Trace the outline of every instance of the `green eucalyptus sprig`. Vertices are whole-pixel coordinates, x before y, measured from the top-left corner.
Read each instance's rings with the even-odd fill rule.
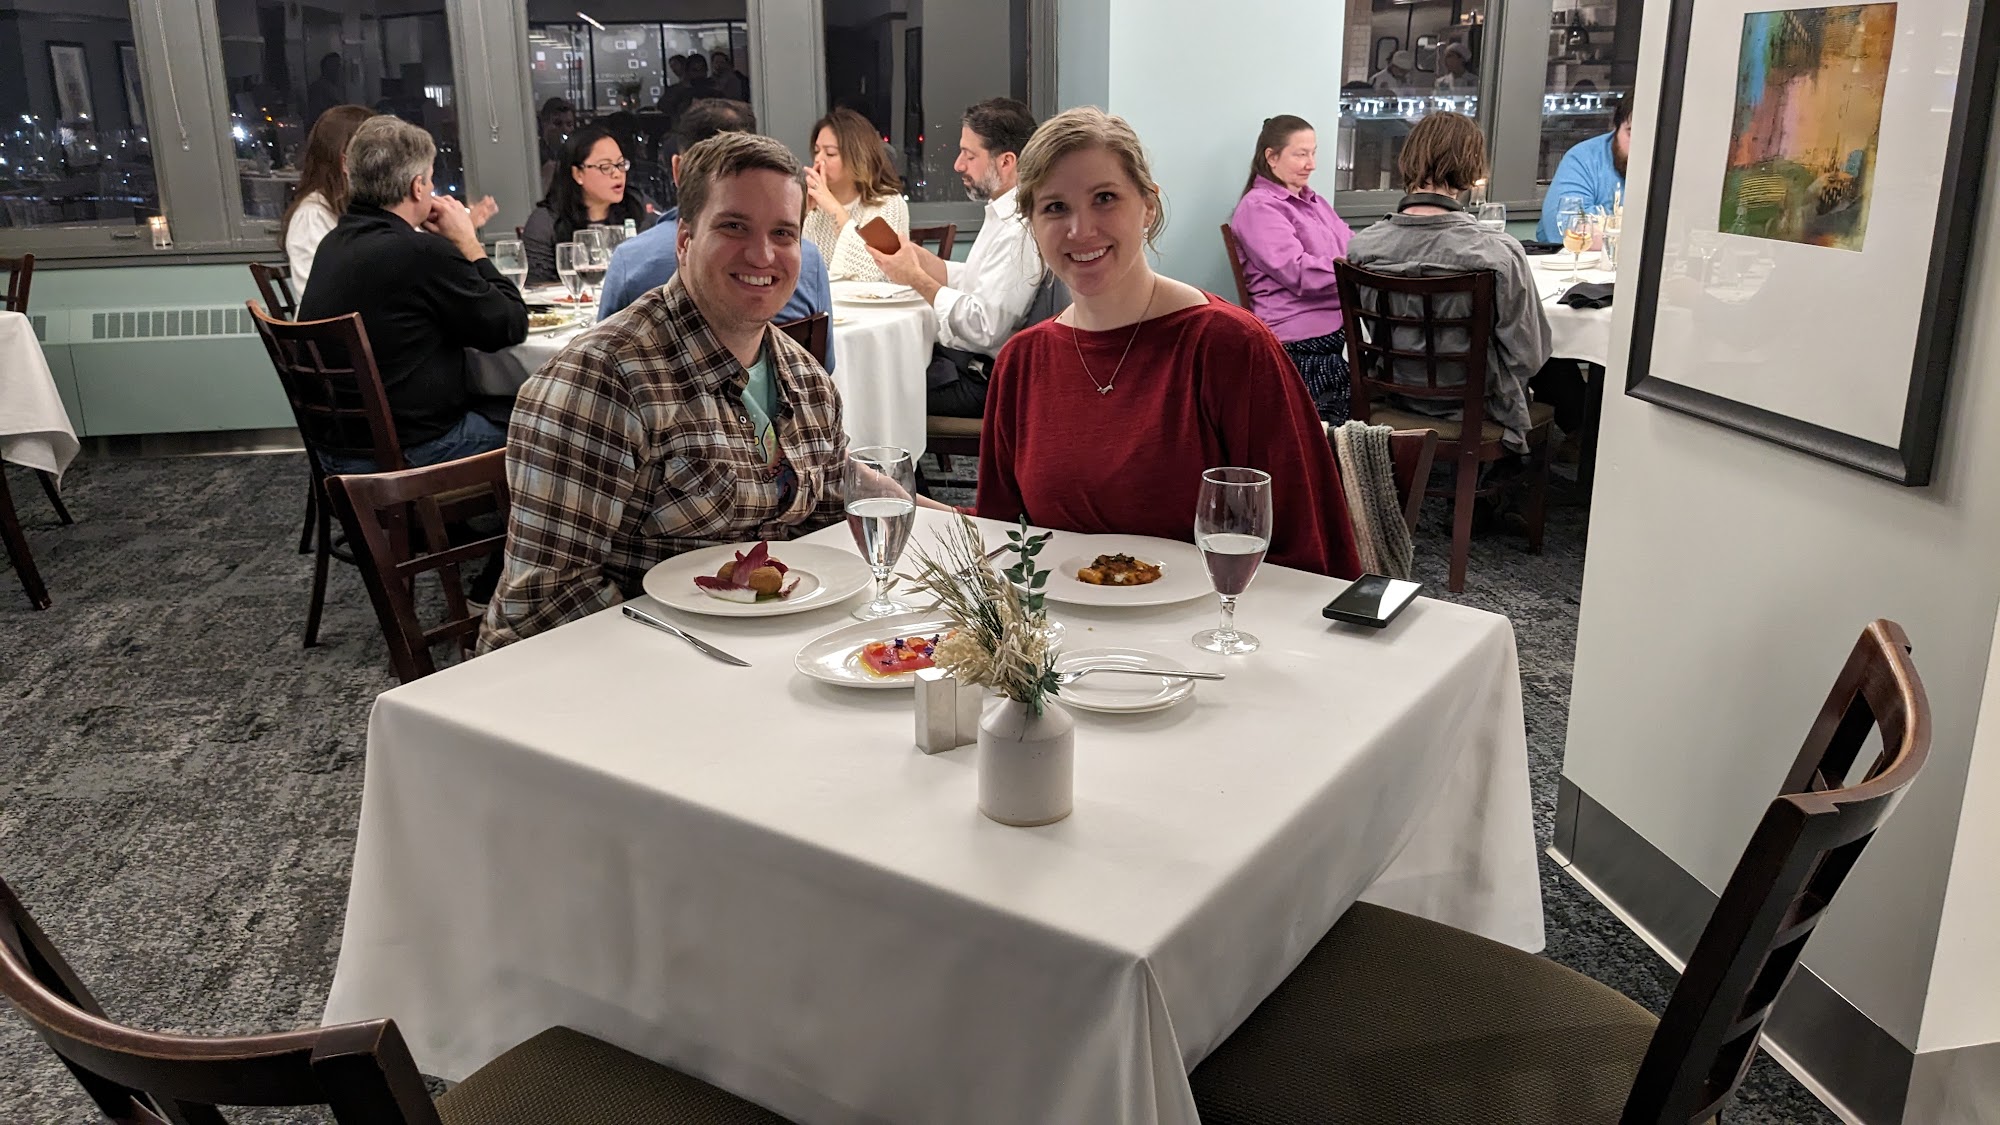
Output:
[[[981,535],[972,520],[962,517],[939,535],[936,553],[920,550],[915,560],[919,586],[937,597],[939,609],[958,626],[935,650],[933,661],[962,682],[986,686],[1001,696],[1026,705],[1033,716],[1043,713],[1048,694],[1057,691],[1040,590],[1048,575],[1032,563],[1050,535],[1028,536],[1025,520],[1008,538],[1018,561],[1003,573],[987,560]]]
[[[1022,515],[1017,528],[1008,532],[1009,548],[1016,556],[1016,563],[1003,572],[1007,578],[1026,594],[1026,610],[1032,615],[1045,616],[1045,593],[1043,589],[1049,577],[1049,570],[1036,568],[1033,561],[1052,537],[1051,531],[1031,536],[1026,518]]]

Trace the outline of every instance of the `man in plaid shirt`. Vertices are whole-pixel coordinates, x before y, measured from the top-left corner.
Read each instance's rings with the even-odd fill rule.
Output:
[[[507,478],[512,497],[504,570],[479,636],[479,651],[488,651],[636,596],[647,568],[674,554],[719,543],[790,539],[842,518],[840,484],[847,447],[837,389],[813,357],[769,323],[791,297],[800,269],[804,192],[800,165],[787,149],[767,137],[729,132],[699,143],[682,156],[678,245],[681,267],[671,280],[572,342],[522,387],[508,433]]]

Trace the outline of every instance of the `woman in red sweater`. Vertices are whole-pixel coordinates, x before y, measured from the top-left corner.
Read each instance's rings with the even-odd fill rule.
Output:
[[[1001,351],[990,385],[981,442],[977,511],[980,516],[1087,533],[1130,533],[1190,541],[1201,475],[1207,468],[1229,465],[1259,468],[1273,477],[1274,532],[1268,558],[1275,563],[1344,578],[1359,575],[1358,557],[1337,467],[1313,404],[1279,342],[1261,320],[1209,293],[1153,272],[1145,252],[1163,225],[1162,200],[1137,136],[1123,120],[1092,107],[1061,112],[1039,128],[1020,157],[1017,202],[1048,267],[1068,286],[1074,303],[1057,317],[1016,334]]]

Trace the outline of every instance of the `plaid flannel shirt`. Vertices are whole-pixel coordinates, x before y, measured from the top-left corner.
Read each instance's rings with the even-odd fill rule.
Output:
[[[811,355],[782,333],[766,328],[766,343],[780,402],[775,421],[782,455],[774,468],[761,459],[741,398],[749,373],[710,330],[678,275],[565,347],[521,388],[508,433],[507,475],[511,498],[504,571],[481,630],[478,651],[490,650],[635,597],[649,567],[675,554],[715,544],[791,538],[843,518],[839,487],[847,446],[837,389]],[[797,478],[781,506],[781,479],[788,469]]]

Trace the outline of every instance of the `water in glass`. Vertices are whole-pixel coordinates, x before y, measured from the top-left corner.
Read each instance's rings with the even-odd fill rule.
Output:
[[[572,299],[581,300],[584,285],[578,271],[579,248],[576,242],[565,242],[555,246],[556,269],[560,279],[567,289]]]
[[[916,496],[914,458],[908,451],[894,447],[867,447],[851,450],[843,470],[842,491],[850,531],[875,577],[874,596],[852,613],[855,618],[867,620],[904,612],[911,608],[887,596],[888,580],[902,553],[913,526]]]

